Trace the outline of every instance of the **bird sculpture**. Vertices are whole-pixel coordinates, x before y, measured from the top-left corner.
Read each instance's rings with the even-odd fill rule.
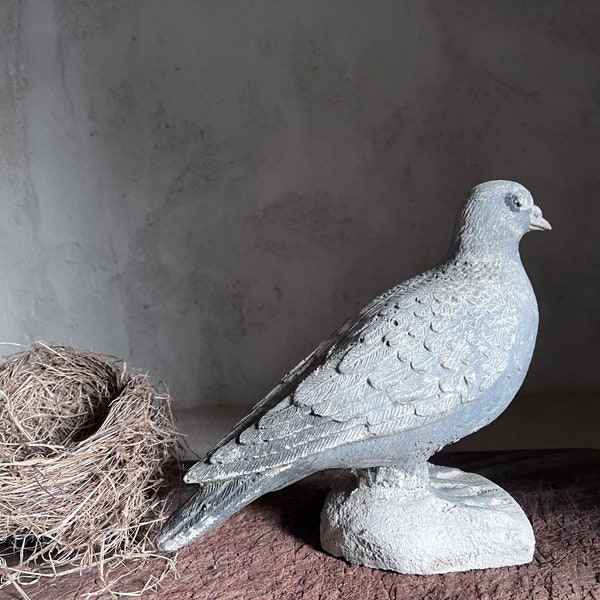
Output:
[[[391,467],[409,473],[421,472],[428,458],[442,447],[477,430],[494,420],[510,403],[523,382],[532,357],[538,328],[538,309],[534,293],[521,261],[518,248],[521,237],[529,231],[552,229],[526,188],[512,181],[490,181],[473,187],[460,211],[448,254],[433,268],[384,292],[340,327],[287,375],[204,459],[192,466],[183,479],[188,483],[200,483],[200,489],[166,524],[156,543],[163,552],[173,551],[198,538],[263,494],[285,487],[319,470],[334,468],[368,469],[375,467]]]

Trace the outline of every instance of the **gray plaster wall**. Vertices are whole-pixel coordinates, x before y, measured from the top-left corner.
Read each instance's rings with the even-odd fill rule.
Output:
[[[528,186],[554,228],[552,233],[528,235],[521,250],[539,299],[541,315],[539,343],[525,388],[529,392],[598,390],[600,243],[600,168],[600,5],[593,1],[397,1],[299,0],[173,1],[6,0],[0,4],[0,200],[2,212],[0,341],[24,344],[37,337],[112,354],[166,382],[180,408],[253,403],[339,323],[381,291],[429,267],[445,252],[456,212],[467,189],[486,179],[515,179]]]

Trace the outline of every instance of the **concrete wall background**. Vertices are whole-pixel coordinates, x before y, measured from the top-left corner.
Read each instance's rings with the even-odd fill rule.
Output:
[[[521,245],[524,261],[538,295],[542,315],[539,341],[525,392],[600,390],[598,293],[600,273],[599,223],[600,55],[600,7],[597,2],[460,0],[452,2],[345,1],[160,1],[9,0],[0,4],[0,204],[3,213],[0,306],[0,340],[21,343],[40,338],[113,354],[167,382],[180,409],[227,403],[251,405],[332,329],[379,292],[433,264],[446,249],[456,211],[469,187],[485,179],[515,179],[529,187],[555,231],[527,236]]]

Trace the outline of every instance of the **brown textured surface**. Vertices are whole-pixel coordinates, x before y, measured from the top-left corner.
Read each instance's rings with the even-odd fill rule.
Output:
[[[205,599],[209,600],[292,599],[314,600],[357,599],[493,600],[600,599],[600,450],[551,450],[539,451],[451,453],[439,455],[433,462],[455,466],[484,475],[502,486],[516,498],[532,521],[537,541],[534,562],[526,566],[434,576],[407,576],[355,566],[327,555],[320,550],[318,536],[320,509],[329,485],[344,475],[332,472],[320,474],[279,492],[267,495],[182,552],[178,560],[179,579],[168,578],[159,592],[145,594],[144,599]],[[38,600],[81,598],[94,589],[95,575],[69,576],[27,588],[30,598]],[[18,598],[17,593],[5,591],[1,598]]]

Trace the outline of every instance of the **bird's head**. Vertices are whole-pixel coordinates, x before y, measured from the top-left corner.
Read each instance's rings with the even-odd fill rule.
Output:
[[[550,230],[551,226],[547,220],[543,218],[541,209],[535,205],[531,195],[527,189],[517,182],[498,180],[483,183],[473,188],[468,195],[459,215],[455,230],[453,243],[454,249],[499,251],[517,249],[520,240],[525,233],[536,230]]]

